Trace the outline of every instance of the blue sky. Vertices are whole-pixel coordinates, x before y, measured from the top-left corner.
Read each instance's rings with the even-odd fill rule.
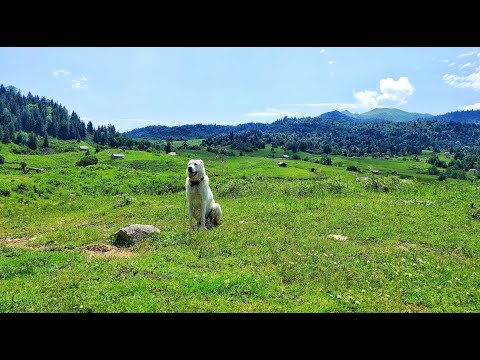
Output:
[[[150,125],[215,124],[237,124],[247,122],[271,122],[286,116],[315,116],[331,110],[347,110],[360,113],[379,107],[395,107],[406,111],[437,114],[464,109],[480,109],[480,48],[442,47],[167,47],[152,48],[142,47],[42,47],[38,48],[4,47],[0,49],[0,83],[17,87],[22,93],[43,96],[65,105],[69,111],[75,110],[82,119],[96,125],[112,123],[120,132]]]

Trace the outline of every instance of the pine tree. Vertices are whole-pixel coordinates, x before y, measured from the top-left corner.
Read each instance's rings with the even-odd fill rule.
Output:
[[[172,151],[171,143],[170,140],[167,140],[166,144],[164,148],[165,152],[168,153]]]
[[[27,144],[28,147],[33,150],[37,149],[37,142],[36,135],[32,132],[30,132],[28,137]]]
[[[49,135],[45,134],[43,139],[42,148],[47,148],[49,147],[48,136]]]
[[[92,122],[90,121],[88,121],[86,131],[91,134],[93,134],[94,131]]]

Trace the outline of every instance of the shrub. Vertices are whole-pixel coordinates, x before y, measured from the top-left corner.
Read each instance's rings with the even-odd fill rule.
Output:
[[[81,166],[86,167],[84,166],[94,165],[98,163],[98,158],[97,158],[94,156],[85,156],[74,164],[77,166]]]
[[[435,166],[433,166],[428,169],[428,173],[431,175],[439,175],[439,171],[437,167]]]
[[[445,181],[447,180],[447,176],[446,176],[445,172],[441,172],[438,177],[437,180],[440,181]]]
[[[351,171],[360,172],[360,169],[353,165],[349,165],[348,167],[347,165],[347,171]]]
[[[330,157],[326,156],[322,156],[321,160],[320,158],[320,163],[324,165],[332,165],[332,159]]]
[[[0,186],[0,196],[4,196],[6,197],[10,196],[10,190],[5,188],[1,188]]]
[[[115,208],[123,207],[126,206],[131,205],[134,201],[135,199],[124,194],[121,197],[116,200],[113,206]]]

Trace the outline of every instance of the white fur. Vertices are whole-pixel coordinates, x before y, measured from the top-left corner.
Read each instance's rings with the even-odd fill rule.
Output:
[[[214,201],[213,194],[209,186],[209,179],[206,174],[203,161],[197,159],[193,159],[188,162],[186,173],[186,182],[185,186],[188,205],[190,227],[192,224],[192,220],[194,217],[201,229],[205,230],[209,227],[220,225],[222,212],[220,205]],[[203,178],[203,180],[195,186],[191,185]],[[193,176],[189,177],[189,173],[196,174]]]

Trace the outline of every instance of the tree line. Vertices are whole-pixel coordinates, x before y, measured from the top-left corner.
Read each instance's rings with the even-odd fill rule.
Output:
[[[131,147],[139,143],[118,132],[113,125],[99,126],[95,129],[90,120],[86,125],[75,111],[69,112],[64,106],[44,97],[34,96],[29,92],[27,96],[23,95],[13,86],[4,86],[0,83],[0,140],[4,143],[14,142],[18,144],[26,145],[33,149],[37,146],[36,137],[40,135],[43,139],[42,147],[48,147],[48,136],[64,140],[86,140],[88,132],[92,135],[93,141],[99,144],[114,147],[122,146]]]

